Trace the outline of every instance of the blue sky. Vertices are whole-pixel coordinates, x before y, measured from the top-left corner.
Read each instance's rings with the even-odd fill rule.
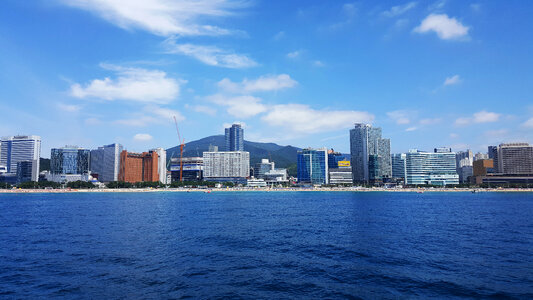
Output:
[[[438,146],[450,146],[455,150],[486,151],[487,145],[511,141],[533,142],[533,37],[531,33],[533,5],[530,1],[340,1],[243,1],[221,0],[182,1],[160,0],[64,0],[30,1],[6,0],[0,14],[0,135],[35,134],[43,138],[42,157],[49,157],[49,149],[67,144],[91,148],[118,141],[131,151],[141,151],[156,147],[170,147],[178,143],[172,116],[177,117],[183,137],[188,141],[223,132],[223,127],[236,121],[245,124],[245,139],[306,147],[329,147],[345,152],[349,151],[349,130],[355,122],[366,122],[382,127],[384,136],[391,138],[392,152],[399,152],[414,148],[429,150]]]

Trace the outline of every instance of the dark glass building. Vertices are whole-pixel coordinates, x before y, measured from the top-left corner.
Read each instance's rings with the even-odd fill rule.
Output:
[[[298,183],[305,184],[328,184],[328,166],[327,149],[317,149],[317,150],[308,148],[298,151],[297,164],[297,169]]]
[[[88,174],[89,168],[90,150],[86,149],[79,148],[74,146],[67,146],[62,148],[55,148],[51,149],[50,173],[55,174]]]
[[[240,124],[233,124],[230,128],[226,128],[225,131],[226,151],[244,151],[244,134],[243,129],[242,129]]]

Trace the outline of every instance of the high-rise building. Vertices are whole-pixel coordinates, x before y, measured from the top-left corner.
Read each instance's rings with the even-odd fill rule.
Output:
[[[397,154],[393,154],[391,155],[392,167],[392,177],[397,179],[401,179],[405,180],[406,176],[406,154],[404,153],[399,153]]]
[[[495,173],[500,173],[499,169],[498,152],[498,146],[488,146],[488,159],[492,159],[493,160],[494,168],[493,168]]]
[[[244,151],[244,132],[240,124],[233,124],[230,128],[226,128],[225,131],[226,151]]]
[[[30,181],[35,181],[31,179],[36,177],[36,173],[38,177],[39,171],[37,168],[37,160],[34,160],[30,161],[21,161],[17,163],[17,183],[27,182]]]
[[[270,162],[269,159],[262,159],[260,163],[256,163],[254,167],[254,177],[257,178],[261,179],[265,179],[265,174],[270,171],[275,169],[275,164],[274,162]]]
[[[353,182],[366,182],[385,179],[392,177],[392,167],[390,151],[390,139],[383,139],[382,136],[381,128],[377,127],[375,128],[368,124],[364,124],[356,123],[354,129],[350,129],[350,148]]]
[[[81,148],[76,146],[67,146],[60,148],[51,148],[50,168],[50,172],[47,176],[47,180],[51,181],[60,182],[79,181],[77,180],[85,181],[89,181],[89,172],[90,150]]]
[[[245,181],[244,179],[250,176],[250,159],[249,152],[243,151],[224,151],[220,152],[203,152],[204,173],[204,177],[206,180],[217,181],[231,181],[238,182]]]
[[[483,153],[479,152],[474,155],[474,161],[479,160],[489,159],[488,153]]]
[[[339,152],[335,152],[333,149],[329,149],[331,150],[328,150],[328,166],[330,169],[333,168],[338,168],[339,166],[338,162],[341,161],[349,161],[349,159],[348,155],[343,154]]]
[[[460,151],[456,153],[456,166],[457,172],[459,176],[459,182],[462,183],[468,182],[468,178],[473,175],[473,154],[471,150],[467,150],[465,151]]]
[[[157,152],[153,151],[140,153],[134,153],[123,150],[120,155],[120,163],[118,180],[120,181],[133,183],[146,181],[151,182],[160,180],[158,163],[159,161]]]
[[[95,150],[92,150],[90,154],[90,171],[97,174],[99,182],[105,182],[118,181],[118,177],[120,160],[120,153],[122,152],[123,148],[121,144],[113,143],[115,144],[105,145]]]
[[[158,156],[158,164],[159,182],[164,183],[162,184],[167,184],[167,169],[166,154],[166,150],[162,148],[157,148],[150,151],[152,152],[156,152]]]
[[[41,138],[38,136],[29,135],[31,136],[17,136],[3,137],[0,141],[0,166],[4,166],[7,170],[5,175],[10,176],[16,176],[17,172],[17,163],[23,161],[32,161],[35,166],[34,169],[38,170],[31,175],[31,181],[38,181],[41,144]]]
[[[533,145],[529,145],[528,143],[507,143],[505,144],[499,144],[497,151],[497,162],[498,166],[497,169],[499,173],[506,174],[511,174],[515,175],[524,174],[533,174]]]
[[[312,184],[329,184],[328,175],[328,163],[327,148],[318,149],[314,149],[309,148],[298,151],[297,162],[297,175],[299,183]]]
[[[415,185],[448,185],[459,184],[459,177],[456,171],[456,161],[454,152],[445,152],[444,148],[439,148],[432,152],[426,152],[415,150],[410,150],[406,155],[406,184]]]

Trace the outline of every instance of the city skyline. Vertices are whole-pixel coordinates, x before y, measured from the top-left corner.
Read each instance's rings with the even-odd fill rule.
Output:
[[[0,136],[34,134],[43,137],[41,156],[48,157],[51,148],[69,144],[91,149],[112,143],[120,143],[133,152],[160,147],[167,149],[177,144],[172,116],[176,114],[185,142],[216,134],[224,134],[223,129],[236,122],[242,123],[248,140],[317,148],[328,146],[344,153],[349,153],[349,129],[358,121],[383,128],[383,135],[391,139],[391,153],[404,153],[413,148],[427,150],[446,145],[454,150],[486,151],[487,146],[508,142],[533,140],[533,107],[530,100],[533,62],[528,58],[533,46],[533,39],[527,31],[532,4],[526,1],[512,3],[444,1],[424,2],[397,1],[324,4],[318,1],[268,2],[202,1],[200,7],[185,7],[181,1],[143,1],[140,14],[127,14],[136,7],[112,1],[99,5],[97,1],[37,1],[30,3],[8,0],[0,14],[0,65],[4,71],[0,76],[0,108],[4,113],[0,123]],[[513,22],[497,16],[502,13],[513,15]],[[155,8],[164,4],[162,11]]]

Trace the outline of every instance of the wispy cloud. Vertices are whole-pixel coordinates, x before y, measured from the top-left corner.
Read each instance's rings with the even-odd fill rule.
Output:
[[[387,116],[395,122],[396,124],[401,125],[409,124],[411,122],[409,116],[409,112],[404,110],[399,110],[395,111],[387,112]]]
[[[301,134],[306,134],[339,130],[351,127],[353,123],[360,122],[365,122],[369,123],[374,119],[373,115],[367,112],[359,111],[340,111],[316,110],[306,105],[298,104],[285,104],[281,105],[275,105],[270,109],[268,113],[260,119],[268,125],[284,128],[289,131],[295,132]]]
[[[455,76],[447,77],[445,80],[443,84],[444,86],[455,85],[461,82],[461,79],[459,75],[453,75]]]
[[[455,124],[455,125],[459,126],[463,126],[475,123],[484,123],[497,122],[499,119],[501,115],[500,114],[483,110],[484,111],[477,112],[472,115],[472,117],[464,117],[456,119]]]
[[[79,105],[66,104],[62,103],[57,103],[57,107],[62,111],[70,113],[75,113],[80,111],[81,110],[81,106]]]
[[[225,78],[217,83],[218,87],[227,92],[236,93],[243,93],[243,94],[256,92],[269,91],[275,91],[288,88],[291,88],[297,85],[297,82],[291,78],[288,74],[282,74],[278,75],[265,75],[253,80],[245,79],[239,83],[232,82],[229,78]]]
[[[533,117],[529,119],[522,124],[523,127],[528,128],[533,128]]]
[[[247,95],[239,96],[228,96],[220,94],[216,94],[207,97],[207,100],[218,105],[225,106],[227,113],[235,117],[244,119],[249,118],[266,111],[267,109],[265,105],[261,103],[262,99],[257,97]]]
[[[167,103],[178,97],[180,90],[180,84],[185,81],[168,78],[165,72],[158,70],[150,70],[138,68],[129,68],[112,65],[102,64],[103,69],[114,71],[117,76],[114,80],[106,76],[104,79],[95,79],[83,86],[78,83],[72,84],[70,88],[70,93],[73,97],[80,98],[94,98],[108,100],[128,100],[142,102],[163,103]]]
[[[153,139],[153,138],[150,134],[144,133],[138,133],[132,138],[136,141],[142,141],[140,142],[149,141]]]
[[[293,59],[299,57],[301,55],[301,51],[295,51],[287,53],[287,57]]]
[[[234,15],[237,9],[240,9],[249,4],[245,1],[221,0],[202,0],[196,1],[170,0],[59,0],[69,6],[89,11],[117,26],[121,28],[129,30],[134,29],[141,29],[160,36],[169,36],[173,35],[188,36],[209,35],[214,36],[231,34],[233,31],[204,23],[208,18],[216,18]]]
[[[467,39],[468,35],[469,27],[462,24],[457,19],[448,17],[446,14],[431,14],[425,18],[418,27],[414,28],[413,32],[420,33],[427,33],[432,31],[436,33],[438,37],[444,40],[452,40]]]
[[[175,116],[178,121],[182,121],[186,118],[178,111],[167,108],[165,108],[155,105],[149,105],[144,107],[142,111],[134,114],[129,118],[117,120],[113,122],[116,124],[134,127],[143,127],[148,126],[154,124],[171,124],[174,116]]]
[[[382,12],[382,15],[386,17],[394,17],[399,16],[403,14],[416,7],[417,3],[418,2],[409,2],[403,5],[399,5],[391,7],[390,9]]]
[[[213,66],[238,69],[239,68],[247,68],[259,65],[254,60],[245,55],[237,54],[230,51],[224,50],[214,46],[207,46],[191,44],[176,44],[175,39],[167,39],[164,43],[167,53],[172,54],[180,54],[192,57],[200,61],[205,64]]]

